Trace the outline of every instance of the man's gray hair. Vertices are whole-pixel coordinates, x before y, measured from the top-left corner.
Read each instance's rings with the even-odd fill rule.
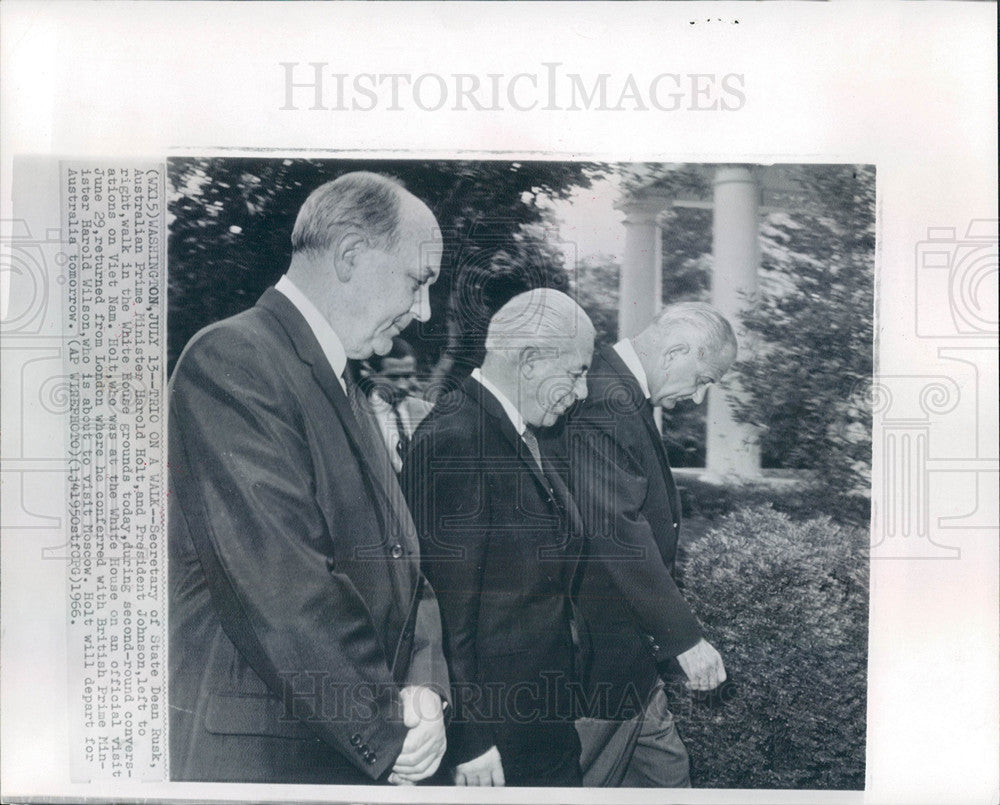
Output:
[[[550,288],[541,288],[522,293],[512,298],[495,313],[488,326],[485,347],[488,354],[504,354],[511,359],[522,348],[528,346],[547,347],[563,351],[573,344],[579,335],[584,332],[594,333],[593,325],[584,310],[570,297],[564,293]]]
[[[686,326],[693,328],[704,336],[698,345],[703,347],[709,357],[720,355],[728,349],[735,355],[737,351],[737,341],[733,328],[730,323],[720,311],[711,305],[703,302],[681,302],[666,306],[657,316],[652,326],[664,336],[676,328]]]
[[[364,234],[371,244],[387,249],[394,248],[398,244],[401,194],[405,189],[401,183],[389,177],[369,172],[351,172],[343,175],[322,185],[310,194],[298,212],[291,237],[293,254],[302,252],[317,254],[332,248],[346,231],[355,230]]]

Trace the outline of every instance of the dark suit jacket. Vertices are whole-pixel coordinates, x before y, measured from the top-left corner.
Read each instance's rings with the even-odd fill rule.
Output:
[[[578,603],[588,627],[590,661],[586,682],[593,715],[602,718],[629,718],[637,712],[657,679],[659,666],[695,645],[701,637],[699,625],[672,578],[680,525],[680,501],[650,404],[633,375],[615,351],[607,347],[596,354],[587,376],[588,397],[574,408],[563,425],[550,431],[542,446],[560,463],[585,524],[587,543]]]
[[[582,541],[576,510],[558,474],[550,472],[555,484],[542,474],[496,398],[471,377],[461,387],[444,396],[416,432],[401,475],[420,535],[423,567],[438,593],[455,707],[449,730],[449,761],[456,764],[475,758],[495,744],[500,750],[507,785],[580,785],[579,742],[574,726],[569,684],[575,671],[569,595]]]
[[[270,288],[254,308],[199,332],[179,360],[170,385],[170,510],[169,514],[171,775],[178,780],[347,783],[381,779],[396,759],[407,731],[400,719],[398,689],[405,684],[432,684],[447,690],[436,598],[420,573],[418,541],[395,479],[377,472],[362,448],[364,441],[343,389],[304,319],[286,297]]]

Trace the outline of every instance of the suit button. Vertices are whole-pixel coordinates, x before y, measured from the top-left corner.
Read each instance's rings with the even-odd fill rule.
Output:
[[[654,643],[650,646],[651,650],[654,654],[658,652],[659,652],[661,647],[658,644]]]
[[[375,752],[369,752],[364,755],[364,759],[366,763],[370,765],[374,764],[377,758]]]
[[[351,745],[355,747],[359,747],[362,741],[360,734],[356,733],[350,737],[350,741]]]
[[[674,522],[673,525],[673,527],[675,530],[679,528],[679,522]]]
[[[647,634],[646,637],[647,641],[651,644],[655,644],[655,639],[653,635],[651,635]]]
[[[403,549],[401,545],[396,544],[391,547],[390,554],[394,559],[400,559],[403,555]]]

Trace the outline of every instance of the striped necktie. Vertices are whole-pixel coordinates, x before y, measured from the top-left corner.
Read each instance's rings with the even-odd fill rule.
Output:
[[[538,468],[544,475],[544,469],[542,463],[538,440],[530,426],[526,426],[522,434],[522,438],[531,453]]]
[[[404,424],[398,405],[393,405],[393,410],[398,437],[396,448],[400,458],[405,458],[411,441]]]
[[[388,449],[383,439],[370,404],[356,380],[350,364],[348,364],[342,376],[350,405],[359,426],[368,455],[385,482],[395,478]]]

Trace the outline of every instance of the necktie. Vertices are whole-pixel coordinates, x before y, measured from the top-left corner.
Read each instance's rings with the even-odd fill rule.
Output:
[[[568,490],[557,472],[548,462],[543,463],[537,438],[531,426],[526,426],[522,437],[546,481],[549,500],[561,514],[564,525],[568,530],[567,539],[580,531],[578,523],[579,515]],[[567,588],[570,592],[570,600],[574,598],[578,589],[580,576],[579,569],[581,563],[572,560],[572,556],[565,554],[568,543],[561,542],[557,545],[540,548],[539,556],[545,558],[567,558],[572,561],[566,566],[569,574],[566,578]],[[570,628],[574,644],[578,647],[578,636],[571,609],[570,620]]]
[[[530,426],[526,426],[522,436],[523,441],[527,446],[539,470],[544,473],[538,441]]]
[[[393,410],[398,436],[398,440],[396,445],[396,449],[401,459],[405,457],[411,441],[408,435],[402,419],[398,405],[394,405]]]
[[[342,376],[344,380],[345,388],[352,411],[359,425],[365,448],[377,472],[381,474],[384,483],[395,476],[388,451],[380,432],[370,405],[364,393],[355,380],[353,372],[349,363]]]
[[[358,385],[349,362],[342,376],[349,403],[359,427],[362,442],[371,466],[381,482],[374,485],[374,496],[384,502],[386,521],[382,544],[356,548],[358,558],[369,558],[384,557],[386,551],[395,560],[406,556],[404,545],[416,546],[416,535],[404,497],[391,462],[391,457],[365,393]],[[403,574],[407,572],[405,568],[399,573],[390,574],[397,595],[401,601],[408,601],[409,591]]]

